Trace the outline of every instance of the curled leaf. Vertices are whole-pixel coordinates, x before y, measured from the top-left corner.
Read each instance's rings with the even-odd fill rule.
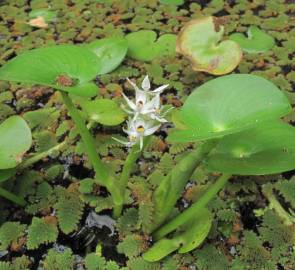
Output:
[[[242,58],[242,53],[241,49],[237,43],[231,40],[221,41],[224,32],[224,28],[220,23],[220,19],[211,16],[200,19],[192,20],[186,24],[178,35],[176,49],[178,53],[182,54],[190,60],[192,64],[192,68],[196,71],[202,71],[216,75],[220,75],[228,73],[237,67]]]

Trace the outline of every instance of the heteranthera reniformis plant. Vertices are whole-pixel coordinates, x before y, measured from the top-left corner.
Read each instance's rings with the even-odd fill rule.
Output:
[[[97,91],[97,86],[92,81],[97,75],[106,73],[116,68],[123,60],[127,52],[127,42],[123,39],[107,39],[82,46],[63,45],[37,49],[26,52],[16,57],[10,61],[0,69],[0,80],[24,83],[34,85],[36,84],[48,86],[60,91],[65,104],[72,118],[76,125],[84,145],[85,150],[96,174],[96,178],[99,183],[104,186],[110,191],[115,205],[122,204],[123,199],[117,185],[114,177],[103,164],[96,152],[94,140],[87,128],[84,120],[72,101],[69,94],[85,97],[91,97],[96,95]],[[91,110],[92,115],[96,113]],[[108,107],[110,104],[106,100]]]
[[[188,156],[195,152],[195,158],[187,162],[182,159],[182,167],[178,166],[178,171],[173,170],[162,182],[154,194],[155,210],[155,220],[161,224],[166,221],[166,224],[161,227],[156,223],[155,228],[160,227],[153,232],[154,239],[159,241],[155,243],[153,247],[144,254],[144,258],[149,261],[156,261],[176,250],[182,253],[196,248],[206,238],[211,226],[212,217],[206,206],[226,184],[232,175],[261,175],[278,173],[295,169],[295,128],[281,121],[280,118],[290,112],[290,104],[282,92],[272,83],[258,76],[241,74],[234,74],[211,80],[195,90],[187,99],[183,107],[177,115],[175,123],[179,128],[171,132],[168,138],[170,141],[187,142],[201,142],[197,150],[193,150]],[[168,219],[172,208],[184,187],[188,178],[184,173],[202,161],[210,171],[223,173],[218,179],[207,188],[198,200],[182,213],[175,217]],[[196,153],[207,147],[206,154],[198,155]],[[176,233],[170,238],[164,237],[175,229]],[[185,178],[178,178],[184,174]]]

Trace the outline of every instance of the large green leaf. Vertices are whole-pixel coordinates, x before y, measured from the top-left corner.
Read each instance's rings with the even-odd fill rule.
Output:
[[[12,169],[8,169],[0,170],[0,183],[5,181],[14,176],[16,172],[16,169],[14,168],[10,168]]]
[[[125,120],[126,114],[117,104],[115,101],[107,99],[96,99],[98,100],[89,101],[85,101],[81,103],[82,108],[89,118],[90,119],[94,121],[104,125],[111,126],[117,125],[121,123]]]
[[[250,26],[247,32],[247,37],[243,35],[245,34],[239,33],[235,33],[230,36],[230,39],[236,42],[240,45],[243,50],[249,53],[257,53],[269,51],[275,44],[275,42],[274,38],[261,30],[256,26]]]
[[[224,137],[219,143],[214,151],[212,151],[207,160],[208,166],[210,170],[233,174],[244,175],[254,175],[273,174],[295,169],[295,128],[292,126],[282,122],[268,122],[251,129],[247,130]]]
[[[212,216],[210,212],[205,207],[201,212],[197,213],[194,219],[188,223],[183,226],[180,230],[181,232],[177,233],[172,239],[164,238],[155,243],[148,251],[143,254],[144,259],[150,262],[154,262],[160,260],[171,253],[176,250],[180,253],[186,253],[198,247],[205,239],[209,233],[212,223]]]
[[[86,47],[95,53],[103,64],[101,70],[100,68],[99,74],[105,74],[110,72],[117,68],[125,58],[128,48],[128,43],[126,39],[120,38],[104,38],[106,39],[102,39],[94,41],[89,44],[85,45]]]
[[[83,96],[92,96],[96,94],[97,88],[93,83],[89,83],[90,80],[93,80],[100,71],[102,67],[102,64],[99,58],[92,52],[88,49],[72,45],[60,45],[52,47],[41,48],[28,51],[14,58],[0,68],[0,80],[4,80],[32,84],[39,84],[48,86],[71,93]],[[63,76],[64,78],[63,82],[60,81]]]
[[[192,68],[197,71],[204,71],[215,75],[219,75],[229,73],[238,65],[242,58],[242,51],[237,43],[231,40],[221,41],[223,36],[224,28],[221,24],[223,22],[219,19],[211,16],[193,20],[186,24],[178,35],[176,48],[177,52],[182,54],[190,60],[192,64]]]
[[[12,116],[1,123],[0,128],[0,170],[4,169],[8,169],[16,167],[21,161],[23,155],[31,146],[32,141],[30,129],[25,121],[21,117],[17,116]]]
[[[277,119],[289,113],[291,109],[288,99],[273,83],[259,76],[243,74],[233,74],[214,79],[204,84],[198,88],[189,96],[184,104],[179,116],[184,124],[187,125],[187,129],[172,132],[169,137],[169,141],[196,141],[219,137],[246,129],[252,126],[271,119]]]

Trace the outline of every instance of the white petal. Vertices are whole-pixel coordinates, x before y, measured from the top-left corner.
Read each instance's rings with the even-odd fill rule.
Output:
[[[112,137],[112,139],[124,145],[129,146],[130,144],[130,142],[123,141],[114,137]]]
[[[121,107],[125,112],[129,114],[133,114],[134,112],[130,110],[128,110],[122,103],[120,107]]]
[[[147,99],[147,95],[144,91],[140,90],[136,90],[135,96],[136,102],[137,107],[138,105],[138,103],[141,102],[143,106],[146,103]]]
[[[152,134],[157,131],[160,127],[162,125],[159,125],[152,127],[146,130],[145,129],[144,136],[148,136]]]
[[[127,80],[132,86],[135,90],[140,90],[135,83],[133,83],[128,77]]]
[[[140,137],[140,150],[142,150],[143,146],[143,137]]]
[[[128,98],[123,92],[122,94],[124,98],[127,103],[127,104],[132,110],[136,110],[136,105],[129,99]]]
[[[150,88],[150,82],[148,76],[149,75],[146,75],[142,82],[142,88],[143,90],[148,91]]]
[[[170,84],[165,84],[167,85],[163,85],[159,87],[152,91],[150,92],[155,93],[160,93],[164,91],[169,85]]]
[[[159,122],[164,123],[169,122],[164,118],[159,117],[155,114],[151,114],[151,118],[158,121]]]

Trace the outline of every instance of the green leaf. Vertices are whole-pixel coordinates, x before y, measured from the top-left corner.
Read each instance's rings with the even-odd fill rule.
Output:
[[[9,179],[10,178],[15,175],[16,171],[16,169],[14,168],[10,168],[12,169],[8,169],[0,170],[0,183],[5,181]]]
[[[0,169],[8,169],[16,167],[20,163],[25,152],[31,147],[32,141],[31,133],[30,129],[25,121],[21,117],[17,116],[12,116],[0,124]]]
[[[119,124],[123,122],[125,120],[126,114],[117,104],[115,101],[107,99],[96,99],[98,100],[88,101],[84,101],[81,105],[84,112],[88,115],[89,119],[90,119],[104,125],[110,126],[114,126]]]
[[[143,258],[147,261],[152,262],[158,261],[165,257],[177,249],[179,253],[186,253],[196,248],[204,241],[208,234],[211,228],[213,218],[210,212],[205,208],[193,218],[194,220],[186,224],[181,228],[181,232],[177,234],[172,239],[164,238],[155,243],[148,251],[143,254]]]
[[[275,44],[275,41],[273,37],[267,34],[261,30],[256,26],[250,26],[247,32],[247,37],[243,36],[245,35],[241,33],[235,33],[230,36],[230,39],[238,43],[245,52],[252,53],[257,53],[266,52],[270,50]]]
[[[178,6],[183,4],[184,2],[184,0],[160,0],[159,2],[162,4],[172,5],[176,5]]]
[[[122,38],[104,38],[106,39],[102,39],[94,41],[89,44],[85,45],[85,47],[89,49],[97,55],[100,60],[103,64],[101,69],[98,74],[105,74],[110,72],[116,69],[121,63],[124,59],[127,53],[128,47],[128,41]]]
[[[258,175],[280,173],[286,171],[295,169],[295,128],[292,126],[282,122],[268,122],[257,127],[224,137],[219,143],[214,151],[212,151],[207,160],[208,166],[211,171],[216,171],[233,174],[244,175]]]
[[[221,21],[217,18],[211,16],[194,20],[187,23],[178,35],[176,48],[177,52],[182,54],[190,60],[192,64],[192,68],[196,71],[204,71],[211,74],[220,75],[228,73],[237,67],[242,58],[242,52],[238,44],[232,40],[221,41],[224,32],[224,28],[221,24]]]
[[[180,113],[180,117],[182,121],[187,127],[187,129],[175,131],[169,135],[170,141],[179,141],[183,142],[190,141],[206,140],[211,138],[215,138],[243,130],[267,120],[277,119],[289,113],[291,109],[288,99],[273,83],[263,78],[254,75],[240,74],[233,74],[214,79],[204,84],[195,90],[186,100]]]
[[[34,9],[36,10],[32,10],[29,14],[29,18],[33,19],[36,18],[40,17],[44,18],[44,21],[47,22],[51,22],[55,20],[57,15],[57,13],[56,11],[52,11],[47,9]]]
[[[0,80],[11,81],[32,84],[38,84],[52,87],[56,89],[66,91],[73,94],[90,97],[96,94],[97,88],[93,83],[89,83],[89,81],[95,78],[102,68],[102,64],[99,58],[91,51],[85,48],[72,45],[60,45],[46,48],[40,48],[25,52],[11,60],[2,67],[0,69]]]
[[[159,37],[158,41],[156,32],[149,30],[142,30],[137,32],[131,33],[126,36],[128,43],[128,55],[133,58],[137,60],[144,61],[150,61],[159,56],[172,55],[175,53],[176,43],[176,36],[172,34],[165,34]]]

